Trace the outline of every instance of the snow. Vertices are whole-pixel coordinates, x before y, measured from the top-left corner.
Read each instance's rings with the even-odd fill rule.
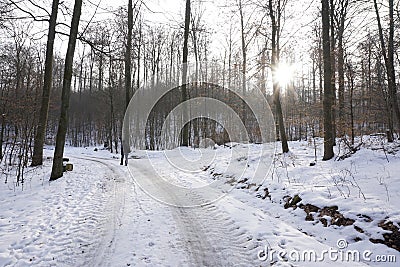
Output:
[[[369,239],[383,239],[383,233],[391,233],[377,224],[392,221],[397,228],[400,221],[398,205],[400,198],[400,160],[396,152],[398,144],[386,145],[377,137],[363,137],[364,147],[343,161],[321,161],[323,140],[316,139],[317,162],[315,166],[309,166],[314,160],[314,142],[289,142],[291,152],[287,154],[277,153],[275,146],[233,144],[229,147],[220,147],[205,149],[178,148],[170,151],[132,151],[128,167],[119,165],[119,156],[102,149],[66,147],[66,154],[75,169],[54,182],[48,182],[53,148],[45,148],[46,159],[43,167],[28,169],[24,186],[15,186],[10,182],[0,184],[0,266],[270,266],[396,266],[396,263],[374,262],[376,255],[393,255],[399,260],[400,252],[382,244],[373,244]],[[321,208],[335,206],[344,217],[354,220],[354,225],[329,225],[332,217],[324,215],[329,227],[323,225],[317,213],[311,213],[315,220],[305,221],[306,213],[301,207],[284,209],[285,199],[296,195],[302,197],[299,205],[311,204]],[[332,251],[343,252],[371,252],[371,262],[364,258],[356,262],[329,258],[328,253]],[[325,257],[323,261],[309,261],[295,257],[312,252]],[[342,144],[336,148],[337,154],[344,152]],[[338,243],[345,246],[339,250]],[[362,233],[353,227],[360,227]]]
[[[318,161],[314,168],[309,165],[314,159],[314,151],[312,146],[305,142],[290,142],[292,153],[280,155],[275,158],[273,173],[263,184],[262,188],[268,188],[272,201],[256,198],[260,193],[253,190],[233,190],[230,195],[250,206],[255,207],[275,217],[312,237],[316,240],[333,248],[337,248],[336,244],[339,239],[345,239],[348,244],[347,250],[370,251],[377,255],[396,255],[398,260],[399,252],[384,245],[371,243],[368,238],[377,238],[382,239],[382,234],[387,232],[377,225],[381,221],[399,222],[399,210],[396,205],[400,200],[400,179],[398,175],[400,172],[399,157],[393,154],[387,155],[388,161],[383,151],[371,150],[374,140],[364,140],[370,148],[364,148],[349,158],[343,161]],[[285,196],[292,196],[297,195],[301,196],[303,205],[308,203],[321,207],[337,205],[344,216],[356,220],[355,224],[366,232],[360,234],[351,226],[339,226],[331,225],[328,229],[319,222],[311,222],[305,221],[306,213],[300,209],[282,209],[283,200]],[[317,159],[322,159],[322,152],[323,140],[317,140]],[[373,218],[373,222],[360,218],[360,215]],[[356,236],[362,240],[355,242]],[[375,265],[371,262],[364,262],[370,265]],[[240,183],[238,189],[244,186]],[[231,167],[230,173],[235,172]],[[280,242],[273,242],[277,246]],[[384,265],[389,266],[389,262]]]

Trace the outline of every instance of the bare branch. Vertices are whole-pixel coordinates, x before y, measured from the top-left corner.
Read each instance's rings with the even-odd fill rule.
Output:
[[[19,5],[17,5],[21,2],[16,2],[12,0],[9,0],[12,5],[17,9],[26,14],[35,21],[37,21],[41,22],[45,21],[49,22],[49,18],[45,19],[40,19],[46,16],[36,16],[30,11],[23,8]],[[47,13],[48,15],[48,12]]]
[[[46,9],[32,1],[33,0],[28,0],[31,4],[37,8],[38,8],[43,11],[50,17],[50,14]]]

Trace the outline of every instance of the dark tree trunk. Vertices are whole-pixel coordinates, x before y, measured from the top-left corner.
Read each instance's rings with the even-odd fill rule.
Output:
[[[378,8],[376,0],[374,0],[374,5],[377,18],[378,27],[379,33],[379,37],[381,45],[382,52],[384,59],[386,68],[386,72],[388,80],[388,95],[389,113],[388,111],[389,121],[393,120],[392,119],[392,111],[396,115],[398,126],[400,126],[400,112],[397,99],[397,93],[395,76],[394,59],[394,31],[393,4],[393,0],[389,0],[389,30],[388,47],[386,52],[386,47]],[[393,133],[393,123],[388,127],[390,127],[389,132]],[[393,139],[392,137],[388,137],[389,141]]]
[[[323,56],[322,49],[323,51],[322,44],[322,39],[319,33],[318,40],[318,63],[319,81],[319,98],[320,102],[323,102]],[[320,32],[321,29],[319,28],[315,30],[318,32]],[[320,128],[322,128],[321,126]]]
[[[32,159],[32,166],[37,166],[43,164],[43,149],[47,123],[49,106],[50,94],[52,83],[53,61],[53,51],[55,36],[55,32],[57,16],[58,10],[59,0],[53,0],[52,7],[52,12],[50,17],[48,35],[46,50],[45,69],[43,90],[42,93],[42,98],[38,124],[34,141],[34,147]]]
[[[266,57],[267,43],[264,49],[263,47],[261,58],[261,90],[264,96],[267,97],[266,84],[266,74],[265,76],[266,70]]]
[[[190,21],[191,5],[190,0],[186,0],[185,24],[184,33],[183,59],[182,83],[181,96],[181,102],[184,102],[188,100],[187,88],[186,84],[187,80],[187,73],[188,51],[188,43],[189,33]],[[183,111],[183,116],[184,126],[182,132],[181,142],[181,146],[188,146],[189,144],[189,133],[190,129],[189,127],[189,123],[186,123],[188,118],[187,113],[187,108],[184,104]]]
[[[332,65],[331,70],[332,78],[331,76],[332,90],[332,113],[331,111],[332,117],[332,135],[333,143],[335,146],[336,142],[335,143],[336,135],[336,46],[335,25],[334,17],[335,9],[335,5],[334,0],[330,0],[330,39],[331,63]]]
[[[333,127],[332,118],[333,95],[332,82],[332,72],[331,55],[330,38],[329,34],[330,28],[329,3],[329,0],[322,0],[322,28],[323,34],[322,38],[323,44],[324,75],[324,94],[323,103],[324,125],[324,153],[323,160],[329,160],[333,158],[334,154],[333,149],[334,143],[332,131]]]
[[[387,70],[388,80],[389,94],[392,101],[393,109],[394,109],[394,113],[397,119],[397,127],[400,127],[400,111],[397,98],[397,93],[396,82],[394,62],[394,0],[389,0],[389,31],[388,50],[388,54]]]
[[[132,42],[133,20],[133,9],[132,0],[128,0],[128,28],[126,48],[125,55],[125,112],[127,109],[129,104],[132,79],[131,76],[131,56]],[[128,145],[129,147],[129,130],[126,125],[126,127],[121,127],[124,132],[123,136],[121,136],[121,160],[120,164],[122,165],[124,164],[124,157],[126,157],[129,152]],[[127,158],[125,160],[127,164]]]
[[[339,100],[339,113],[338,126],[339,136],[341,136],[345,135],[344,124],[345,126],[344,109],[344,94],[345,90],[344,71],[344,58],[343,41],[343,37],[340,33],[338,36],[338,74],[339,86],[338,90]]]
[[[240,20],[241,26],[241,38],[242,58],[242,85],[241,83],[242,90],[242,94],[245,95],[246,93],[246,89],[247,69],[247,50],[245,36],[244,19],[242,2],[240,0],[239,3]],[[241,112],[241,118],[244,125],[247,126],[246,123],[246,106],[244,102],[242,103]]]
[[[354,98],[354,71],[351,65],[349,63],[348,68],[348,76],[349,82],[350,100],[350,117],[351,135],[351,143],[354,147],[355,132],[354,131],[354,106],[353,102]]]
[[[140,73],[141,63],[140,65],[141,57],[141,52],[142,34],[142,21],[143,20],[139,19],[139,28],[138,45],[137,63],[137,79],[136,84],[137,90],[139,90],[140,84]]]
[[[73,61],[80,19],[82,3],[82,0],[75,0],[74,9],[72,19],[68,45],[64,69],[64,75],[62,92],[61,107],[61,111],[56,139],[56,145],[54,154],[52,170],[50,180],[55,180],[63,176],[63,157],[66,134],[68,126],[69,112],[69,102],[70,98],[71,84],[73,68]]]
[[[339,86],[338,90],[339,100],[339,118],[338,123],[339,135],[342,136],[345,134],[344,127],[345,123],[344,112],[344,94],[345,90],[344,71],[344,58],[343,37],[345,28],[345,24],[347,13],[347,9],[349,0],[344,0],[339,3],[341,3],[340,16],[337,23],[338,25],[338,32],[337,36],[338,46],[338,52],[337,56],[338,62],[337,66],[338,72],[338,80]]]
[[[279,18],[280,14],[280,4],[277,8],[278,12],[278,18],[276,18],[273,8],[272,0],[269,0],[269,11],[272,24],[272,50],[271,65],[273,84],[273,90],[275,110],[277,123],[279,130],[280,135],[280,139],[282,143],[282,149],[283,153],[289,152],[289,150],[285,128],[280,98],[280,88],[279,84],[276,80],[275,73],[276,75],[276,68],[279,63],[279,26],[277,22],[281,19]]]

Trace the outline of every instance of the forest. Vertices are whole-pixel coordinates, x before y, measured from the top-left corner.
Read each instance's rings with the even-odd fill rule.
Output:
[[[0,110],[0,160],[1,172],[6,173],[12,169],[17,184],[24,182],[24,172],[31,166],[40,166],[43,161],[43,147],[55,145],[55,151],[51,179],[62,177],[62,162],[64,145],[81,147],[104,146],[113,153],[121,153],[121,143],[124,115],[131,99],[137,92],[149,92],[179,86],[175,94],[166,97],[143,124],[132,126],[146,129],[147,135],[136,140],[137,147],[153,150],[162,149],[164,140],[179,140],[179,146],[198,146],[199,139],[210,138],[220,145],[234,139],[228,137],[217,120],[198,118],[185,125],[181,133],[172,125],[165,137],[160,134],[164,117],[179,103],[198,97],[219,99],[230,106],[245,124],[250,142],[257,142],[260,129],[249,116],[250,112],[238,98],[229,95],[232,90],[257,99],[255,91],[260,91],[270,107],[275,123],[273,140],[279,140],[283,152],[291,151],[287,141],[308,140],[318,137],[324,138],[324,161],[334,158],[333,147],[341,142],[349,151],[356,152],[364,135],[383,135],[389,143],[397,140],[400,118],[397,89],[400,73],[400,1],[388,0],[359,1],[353,0],[268,0],[178,1],[169,8],[174,11],[163,16],[153,7],[163,1],[128,0],[112,5],[97,1],[2,0],[0,4]],[[188,79],[204,82],[184,85]]]
[[[0,0],[0,266],[335,266],[399,266],[400,250],[400,109],[399,105],[400,65],[400,0],[112,0]]]

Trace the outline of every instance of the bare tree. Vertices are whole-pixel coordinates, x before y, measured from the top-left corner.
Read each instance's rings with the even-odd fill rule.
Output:
[[[281,0],[279,0],[275,3],[271,0],[269,0],[268,5],[269,11],[269,15],[271,20],[272,26],[271,31],[272,29],[272,44],[271,42],[272,47],[271,68],[272,72],[274,101],[276,118],[279,127],[280,139],[282,143],[282,151],[285,153],[289,152],[289,150],[285,128],[280,97],[280,88],[279,84],[276,80],[276,70],[279,64],[279,60],[280,52],[279,54],[280,46],[279,42],[280,40],[280,31],[282,14],[282,10],[286,4],[285,0],[281,4]]]
[[[339,85],[338,89],[339,101],[339,120],[338,127],[340,136],[344,134],[344,102],[345,82],[344,77],[345,79],[344,70],[344,51],[343,42],[347,12],[348,10],[349,0],[339,0],[339,6],[338,11],[335,17],[337,28],[337,57],[338,81]]]
[[[330,34],[330,23],[329,4],[329,0],[322,0],[322,14],[323,48],[324,70],[324,97],[323,102],[324,124],[324,153],[323,160],[328,160],[332,159],[334,155],[333,148],[334,144],[333,135],[332,112],[333,100],[332,77],[331,51]]]
[[[75,0],[74,9],[73,13],[66,57],[65,60],[64,73],[61,104],[61,111],[56,139],[56,143],[54,155],[51,175],[50,180],[55,180],[63,176],[63,159],[65,140],[68,126],[69,110],[69,106],[71,86],[72,75],[73,67],[73,62],[80,18],[82,4],[82,0]]]
[[[128,0],[128,29],[126,45],[125,58],[125,110],[127,109],[129,104],[130,99],[131,83],[132,85],[131,78],[132,80],[131,73],[131,64],[132,66],[131,58],[132,42],[133,20],[133,7],[132,0]],[[128,145],[125,145],[129,138],[125,137],[126,141],[121,139],[121,160],[120,165],[124,165],[124,158],[125,156],[125,165],[127,165],[127,159],[129,151]]]
[[[41,105],[36,133],[34,141],[34,147],[31,166],[35,166],[42,165],[43,161],[43,149],[47,123],[49,106],[50,97],[50,93],[52,85],[53,59],[53,52],[56,29],[56,25],[57,17],[58,10],[59,0],[53,0],[52,7],[52,11],[49,22],[48,37],[46,49],[45,70],[44,77],[44,81],[41,101]]]
[[[186,84],[187,78],[187,73],[188,51],[188,45],[189,33],[191,10],[191,5],[190,0],[186,0],[185,21],[184,35],[183,58],[182,84],[181,93],[181,101],[183,102],[187,100],[188,100],[187,88]],[[184,128],[183,126],[182,132],[181,146],[188,146],[189,144],[189,124],[185,123]],[[184,122],[187,122],[186,121],[187,117],[187,113],[186,106],[184,106],[183,113],[183,118]]]
[[[385,40],[377,3],[377,0],[374,0],[374,6],[377,19],[378,28],[379,32],[379,36],[381,47],[382,52],[385,63],[386,71],[388,82],[388,92],[389,112],[388,116],[392,117],[391,113],[393,110],[397,119],[398,127],[400,127],[400,111],[397,98],[396,79],[395,75],[394,58],[394,0],[389,0],[389,34],[387,42],[387,49],[386,47]],[[393,128],[389,127],[389,131],[388,140],[393,142]]]
[[[331,75],[332,91],[332,113],[331,111],[332,117],[332,137],[334,145],[336,144],[336,118],[336,46],[337,40],[335,30],[335,4],[334,0],[330,0],[330,9],[329,7],[330,15],[330,35],[331,63],[332,64],[331,71],[332,77]]]
[[[240,23],[241,41],[242,55],[242,76],[241,78],[242,84],[241,84],[243,96],[244,95],[246,94],[247,64],[247,47],[246,40],[245,25],[244,18],[243,5],[242,0],[239,0],[238,5],[239,9]],[[241,113],[240,113],[242,121],[243,121],[244,125],[246,125],[246,112],[245,105],[243,102]]]

